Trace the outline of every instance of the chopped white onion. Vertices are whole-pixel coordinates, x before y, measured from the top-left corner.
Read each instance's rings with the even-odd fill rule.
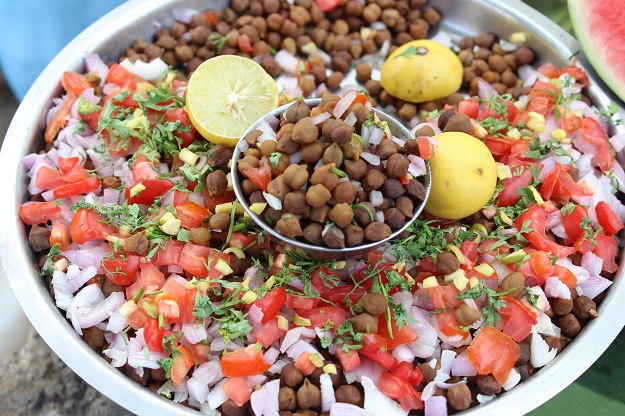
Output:
[[[345,112],[353,102],[357,95],[357,91],[351,90],[340,99],[334,108],[333,112],[333,116],[339,120]]]
[[[379,191],[371,191],[369,195],[369,201],[372,205],[374,207],[380,206],[383,202],[383,194]]]
[[[425,401],[424,406],[424,416],[447,416],[448,412],[447,411],[447,399],[442,396],[432,396],[427,400]]]
[[[333,406],[336,402],[333,384],[330,376],[328,373],[324,373],[319,377],[320,384],[321,398],[321,402],[322,412],[329,412]]]
[[[379,145],[384,137],[384,130],[381,129],[377,127],[373,127],[372,130],[370,127],[370,133],[368,143],[371,145]]]
[[[334,403],[329,413],[330,416],[374,416],[362,408],[358,406],[346,403],[338,402]]]
[[[391,399],[380,391],[371,379],[362,376],[361,383],[365,391],[364,405],[364,409],[373,415],[384,415],[403,416],[407,416],[408,411],[403,409],[398,403]]]
[[[255,415],[260,416],[276,416],[279,411],[279,403],[278,398],[280,387],[280,380],[276,379],[265,384],[258,390],[253,392],[250,400],[252,409]]]
[[[357,121],[357,118],[353,111],[348,114],[348,115],[344,120],[346,124],[350,126],[354,126]]]
[[[502,386],[503,389],[507,391],[511,389],[519,383],[521,379],[521,376],[519,372],[514,368],[512,368],[508,377],[505,382]]]
[[[281,211],[282,209],[282,203],[279,198],[276,197],[272,195],[267,192],[263,192],[263,195],[269,206],[276,210],[277,211]]]
[[[555,357],[557,353],[557,348],[550,349],[546,341],[536,332],[532,332],[532,339],[530,347],[530,361],[533,367],[538,368],[542,367],[549,363]]]
[[[313,117],[309,120],[313,125],[317,125],[322,123],[329,119],[332,115],[330,113],[326,111],[314,117]]]

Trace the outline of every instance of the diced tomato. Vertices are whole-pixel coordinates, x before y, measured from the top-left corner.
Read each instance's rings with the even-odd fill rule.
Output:
[[[269,348],[274,341],[284,336],[286,332],[278,327],[278,317],[274,317],[262,325],[254,334],[256,341],[261,343],[264,348]]]
[[[104,240],[109,235],[115,232],[115,228],[101,222],[102,218],[100,214],[91,210],[82,208],[77,211],[70,224],[70,232],[72,239],[72,241],[78,244],[83,244],[88,241],[95,240]]]
[[[583,185],[576,182],[567,171],[562,170],[555,184],[551,197],[554,200],[565,203],[571,200],[577,200],[579,196],[592,195],[592,191],[588,189]]]
[[[163,287],[165,283],[165,279],[164,274],[155,267],[152,263],[147,262],[140,265],[140,271],[141,271],[139,280],[140,280],[142,288],[149,292],[157,291]]]
[[[528,103],[531,108],[532,101],[538,97],[542,97],[546,99],[548,104],[552,106],[557,103],[560,93],[557,85],[547,82],[537,81],[534,85],[528,96]]]
[[[144,336],[148,350],[156,352],[163,353],[164,349],[162,343],[165,332],[165,328],[159,328],[159,324],[158,320],[154,319],[148,319],[144,326]]]
[[[550,252],[562,258],[567,257],[575,252],[574,248],[560,245],[548,239],[545,234],[547,213],[544,208],[537,204],[533,204],[527,210],[516,218],[515,225],[518,230],[522,230],[524,222],[529,221],[530,231],[521,233],[526,239],[538,249]]]
[[[467,349],[467,357],[476,369],[479,375],[483,375],[492,374],[499,384],[503,385],[507,379],[515,363],[520,356],[520,347],[513,339],[494,328],[490,326],[486,326],[479,331]]]
[[[499,308],[499,312],[504,319],[503,333],[507,335],[517,342],[520,342],[530,334],[532,328],[537,322],[536,318],[526,310],[524,306],[515,298],[508,296],[503,296],[499,298],[505,302],[505,306]]]
[[[272,179],[271,172],[271,168],[267,165],[262,165],[257,168],[250,168],[243,172],[248,178],[262,190],[266,192],[268,184]]]
[[[230,255],[222,253],[212,248],[189,243],[183,246],[180,256],[180,261],[179,265],[187,272],[200,279],[205,278],[216,279],[221,278],[224,274],[216,267],[223,262],[228,265],[230,264]]]
[[[598,221],[604,232],[608,236],[612,236],[617,233],[624,228],[623,222],[620,219],[614,212],[609,204],[604,201],[599,201],[596,206],[595,209]]]
[[[71,109],[73,105],[77,99],[77,96],[72,93],[68,93],[66,98],[64,102],[47,125],[45,130],[44,137],[46,143],[51,144],[57,136],[60,131],[64,128],[68,120],[70,113]]]
[[[344,351],[343,348],[338,348],[335,353],[335,354],[339,361],[344,371],[352,371],[356,369],[361,364],[361,360],[357,351],[353,350]]]
[[[606,234],[599,233],[597,236],[597,245],[593,252],[596,255],[603,259],[602,270],[611,273],[617,271],[618,266],[616,262],[616,259],[619,253],[618,246],[614,238],[604,235]]]
[[[173,132],[174,136],[182,140],[181,148],[186,148],[195,140],[196,134],[196,128],[191,124],[189,116],[186,110],[183,107],[171,110],[167,110],[164,114],[165,121],[174,122],[180,121],[180,128]]]
[[[445,312],[437,313],[435,317],[440,332],[449,337],[459,336],[463,339],[467,338],[470,332],[462,330],[456,318],[454,310],[446,310]]]
[[[331,304],[340,305],[347,308],[350,305],[356,304],[365,294],[366,288],[370,288],[369,282],[365,282],[368,284],[360,284],[363,286],[357,287],[354,285],[343,285],[337,286],[331,289],[322,288],[321,293],[321,298],[331,303]]]
[[[204,197],[204,205],[211,213],[215,213],[215,207],[218,205],[234,201],[233,193],[229,193],[217,195],[209,195],[207,191],[204,191],[203,195]]]
[[[577,279],[576,275],[567,268],[557,265],[554,268],[554,273],[562,283],[564,283],[569,289],[573,289],[577,283]]]
[[[18,212],[23,222],[28,225],[33,225],[45,223],[49,220],[53,220],[61,218],[62,215],[61,208],[54,202],[28,202],[18,205]]]
[[[543,75],[551,79],[560,77],[561,72],[559,68],[553,64],[549,63],[545,64],[544,64],[537,68],[537,71]]]
[[[137,75],[132,73],[125,68],[119,64],[115,63],[109,69],[106,79],[108,82],[116,84],[120,86],[124,85],[129,78],[136,82],[144,82],[145,80]]]
[[[172,383],[176,386],[180,385],[190,369],[193,367],[194,363],[193,357],[191,353],[187,347],[180,345],[177,346],[177,350],[180,354],[176,355],[173,360],[170,374]]]
[[[559,106],[561,115],[560,122],[562,129],[568,134],[566,135],[571,135],[581,128],[582,124],[582,119],[563,107],[564,106]]]
[[[226,377],[242,377],[251,376],[263,373],[269,369],[272,366],[266,362],[263,355],[261,344],[252,344],[244,349],[237,350],[232,352],[225,352],[220,360],[220,364],[222,372]]]
[[[281,285],[277,288],[269,291],[262,297],[256,300],[254,303],[263,313],[263,318],[261,319],[261,323],[265,323],[276,316],[282,306],[285,304],[287,295],[285,290]]]
[[[236,247],[241,249],[256,248],[269,248],[270,244],[270,239],[259,233],[257,234],[254,233],[246,234],[237,231],[232,233],[231,237],[228,243],[228,247]]]
[[[77,156],[66,158],[58,156],[58,163],[59,169],[62,174],[66,174],[70,172],[79,162],[79,157]]]
[[[582,120],[581,136],[583,141],[595,148],[593,149],[591,163],[595,166],[599,167],[604,173],[610,170],[615,159],[615,152],[613,147],[612,147],[604,130],[594,118],[588,117],[584,117]]]
[[[129,286],[133,281],[137,272],[139,271],[142,256],[131,254],[125,257],[119,254],[112,258],[102,258],[102,269],[105,273],[106,277],[114,283],[120,286]]]
[[[383,372],[378,380],[377,387],[387,396],[398,401],[404,410],[419,409],[423,409],[424,405],[419,394],[411,383],[392,373],[388,372]]]
[[[437,309],[441,309],[449,307],[456,307],[461,305],[462,301],[454,297],[460,292],[452,283],[447,285],[441,285],[435,286],[425,289],[433,305]]]
[[[188,229],[200,227],[205,219],[207,219],[210,215],[209,211],[205,208],[193,202],[186,202],[175,207],[177,214],[178,219],[181,220],[181,227]]]
[[[585,86],[591,85],[587,73],[581,68],[574,64],[566,66],[562,69],[562,74],[567,74],[574,78],[577,82]]]
[[[50,247],[58,244],[60,249],[63,250],[67,249],[70,242],[70,236],[69,229],[64,223],[58,222],[53,221],[51,233],[49,241],[50,241]]]
[[[484,142],[497,161],[501,161],[502,157],[509,155],[513,146],[517,143],[517,140],[510,138],[506,136],[497,136],[487,135]]]
[[[206,21],[214,26],[216,26],[218,23],[217,19],[214,16],[211,11],[206,11],[202,13],[202,16]]]
[[[470,100],[463,100],[457,104],[458,108],[458,113],[467,115],[470,119],[477,119],[479,112],[480,107],[480,103],[477,101],[469,99]]]
[[[364,335],[364,344],[362,348],[358,350],[358,352],[373,361],[379,364],[390,371],[398,365],[398,359],[391,355],[387,350],[387,344],[386,339],[377,334],[368,333]]]
[[[253,53],[254,50],[251,44],[250,38],[247,34],[243,33],[237,38],[237,44],[241,52],[249,53]]]
[[[539,250],[530,254],[530,260],[529,258],[530,265],[534,273],[531,274],[534,278],[537,284],[542,285],[548,277],[553,276],[554,266],[552,260],[548,253],[544,251]]]
[[[252,389],[247,382],[244,377],[234,377],[229,379],[225,382],[223,386],[223,390],[227,397],[240,407],[249,401],[252,393]]]
[[[460,251],[463,255],[468,263],[472,265],[477,261],[478,253],[477,254],[478,247],[478,243],[471,240],[467,240],[462,243],[460,247]]]
[[[287,293],[286,300],[286,306],[293,309],[300,309],[309,310],[317,307],[320,301],[319,297],[309,297],[304,295],[300,296],[291,293]]]
[[[309,358],[311,353],[305,350],[295,361],[294,366],[302,372],[306,376],[312,374],[317,368],[313,362]]]
[[[569,241],[574,241],[578,239],[584,235],[585,231],[581,226],[583,218],[588,218],[588,213],[587,209],[577,204],[570,212],[567,211],[562,213],[562,222],[567,235]]]
[[[562,171],[562,164],[556,164],[553,170],[546,174],[540,187],[540,194],[543,199],[550,199],[552,194],[559,179]]]
[[[336,327],[343,323],[346,318],[346,311],[340,307],[330,306],[325,306],[307,310],[297,310],[297,314],[301,317],[311,321],[310,327],[323,327],[329,320]]]
[[[433,157],[435,152],[435,147],[434,145],[427,136],[416,137],[419,152],[419,156],[425,160],[429,160]]]
[[[405,361],[401,361],[392,371],[394,374],[414,385],[419,385],[423,379],[423,375],[419,368],[420,367],[413,367],[412,363]]]
[[[341,4],[341,0],[315,0],[315,2],[321,11],[325,12],[329,12],[333,10]]]
[[[99,188],[101,183],[100,179],[96,176],[82,181],[62,186],[54,189],[53,194],[55,199],[63,198],[76,195],[82,194],[86,194],[94,191]]]
[[[100,77],[96,75],[92,74],[84,74],[73,72],[66,71],[63,75],[61,81],[62,86],[67,92],[79,97],[86,89],[95,87],[99,85],[100,81]]]
[[[126,318],[127,325],[131,326],[134,330],[138,330],[144,327],[145,324],[149,318],[143,309],[137,308],[132,311]]]
[[[152,263],[156,266],[173,265],[179,265],[181,253],[184,245],[181,241],[163,241],[163,248],[159,248],[156,253],[152,259]]]
[[[61,186],[66,185],[66,181],[63,180],[61,172],[45,164],[42,164],[37,172],[36,177],[35,184],[37,188],[45,190],[51,190]]]
[[[523,169],[519,176],[513,175],[512,177],[504,179],[501,183],[502,189],[496,200],[498,206],[503,207],[515,205],[520,199],[519,188],[529,186],[533,178],[530,169]]]
[[[200,365],[206,363],[208,359],[208,357],[210,350],[210,346],[205,344],[199,343],[191,344],[187,345],[193,357],[194,361],[196,365]]]
[[[378,330],[377,334],[386,339],[387,343],[387,348],[389,351],[399,346],[416,341],[418,339],[418,335],[405,324],[399,329],[396,322],[391,313],[391,318],[388,323],[384,314],[379,315]],[[389,324],[390,326],[390,332],[389,332]]]
[[[125,197],[128,201],[128,204],[142,204],[149,205],[153,203],[156,197],[160,196],[172,189],[174,185],[171,181],[163,179],[145,179],[140,182],[146,188],[137,194],[131,197],[130,192],[133,187],[138,185],[128,186],[125,191]]]

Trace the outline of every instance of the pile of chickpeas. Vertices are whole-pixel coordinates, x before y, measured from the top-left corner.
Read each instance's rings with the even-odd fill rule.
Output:
[[[255,129],[246,137],[249,147],[237,163],[239,171],[245,176],[249,169],[256,169],[262,164],[270,166],[272,180],[264,193],[249,178],[241,184],[249,203],[266,202],[268,194],[281,201],[282,209],[269,206],[265,215],[259,215],[283,235],[292,239],[301,238],[309,244],[337,249],[383,240],[402,227],[414,214],[414,206],[425,201],[425,187],[419,179],[407,175],[410,163],[406,154],[419,154],[415,138],[408,140],[402,146],[390,138],[383,139],[379,145],[369,147],[356,133],[373,113],[359,102],[350,106],[340,118],[334,118],[333,111],[342,98],[327,91],[323,96],[320,105],[312,110],[318,115],[326,112],[329,118],[318,124],[312,124],[312,111],[303,100],[295,101],[280,117],[280,124],[275,140],[258,141],[262,130]],[[376,155],[381,163],[371,164],[362,157],[363,152]],[[290,163],[289,157],[301,151],[302,163]],[[381,197],[373,204],[369,196],[372,191],[380,191]],[[351,114],[355,121],[352,126],[344,120]],[[378,212],[382,214],[384,221],[379,220]],[[273,157],[277,162],[269,162]]]

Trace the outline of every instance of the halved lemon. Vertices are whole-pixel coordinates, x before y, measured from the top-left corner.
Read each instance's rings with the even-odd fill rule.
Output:
[[[235,146],[242,134],[256,121],[268,112],[276,108],[279,102],[279,90],[273,78],[259,65],[252,60],[234,55],[223,55],[208,60],[202,63],[191,76],[187,89],[187,109],[191,122],[204,138],[214,143],[229,146]]]

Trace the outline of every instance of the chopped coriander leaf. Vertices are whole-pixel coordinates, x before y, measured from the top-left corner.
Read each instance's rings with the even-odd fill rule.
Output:
[[[282,155],[282,153],[278,152],[272,152],[268,158],[270,164],[274,169],[277,168],[279,162]]]
[[[541,143],[540,139],[536,137],[530,144],[530,148],[525,154],[526,157],[536,160],[541,159],[549,155],[552,151],[558,156],[565,156],[570,159],[568,163],[572,164],[574,161],[573,157],[560,145],[554,140],[550,140],[545,143]]]
[[[166,371],[166,377],[169,379],[171,376],[171,371],[173,364],[173,358],[169,357],[170,358],[164,358],[157,360],[157,364],[158,366]],[[168,391],[167,397],[171,397]]]

